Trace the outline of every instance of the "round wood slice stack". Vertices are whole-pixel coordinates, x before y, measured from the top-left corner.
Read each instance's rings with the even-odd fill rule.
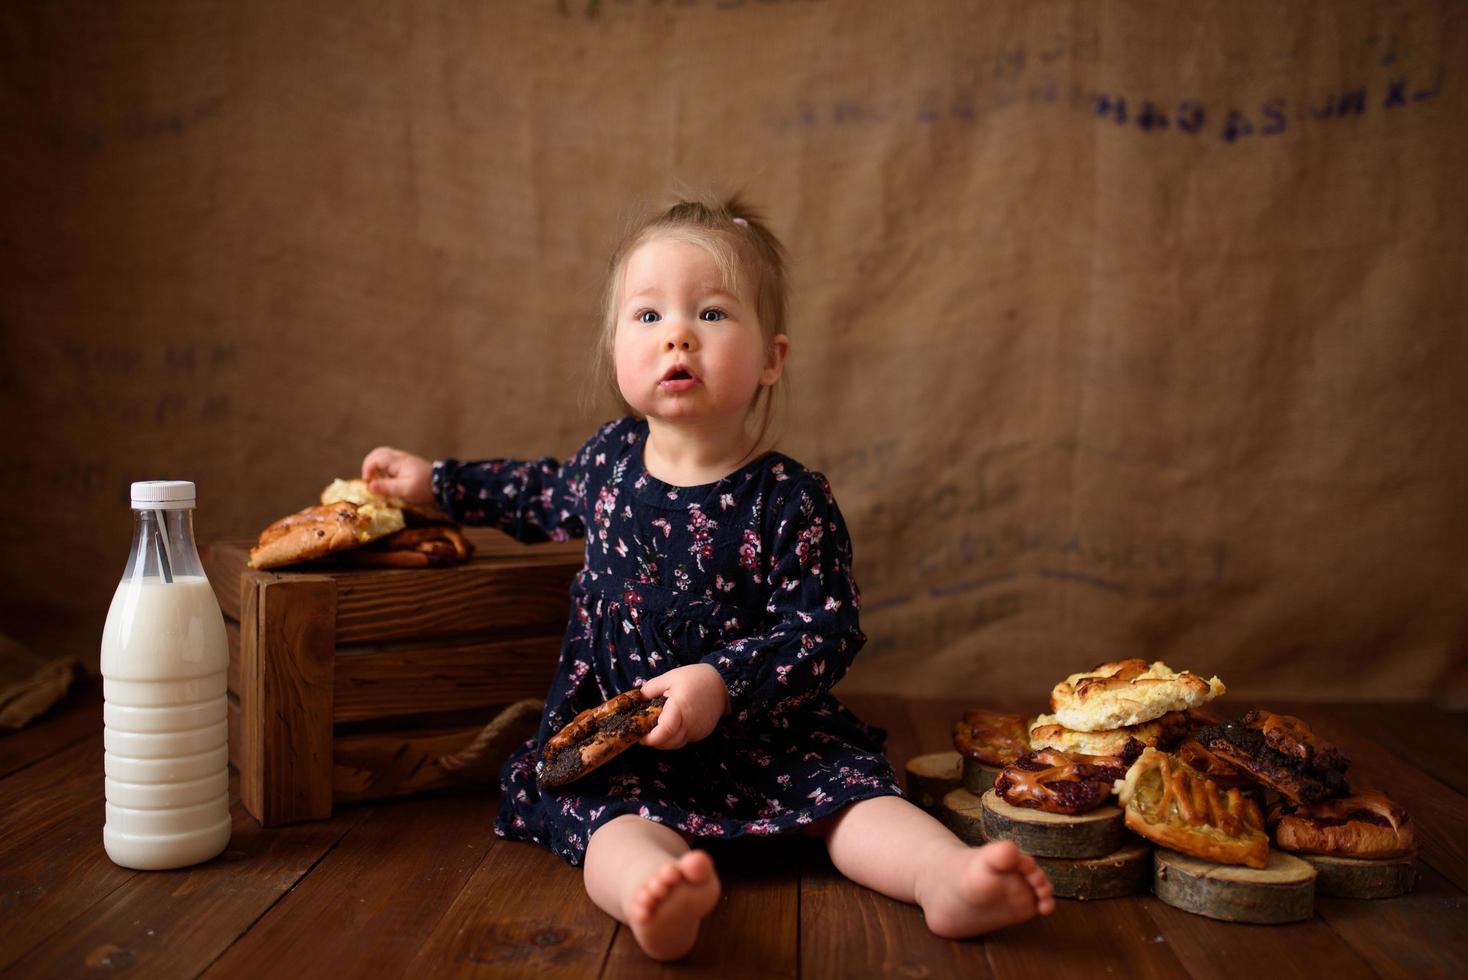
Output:
[[[908,795],[914,803],[925,810],[936,811],[940,809],[945,795],[960,786],[962,773],[961,757],[958,752],[948,751],[921,755],[909,759],[905,766]]]
[[[1002,799],[992,788],[981,797],[983,831],[988,840],[1009,839],[1032,856],[1077,859],[1097,858],[1112,854],[1121,848],[1126,838],[1123,811],[1112,804],[1076,815],[1057,814],[1013,806]]]
[[[980,845],[986,842],[983,829],[982,810],[979,797],[964,787],[949,791],[943,798],[939,816],[943,823],[957,836],[966,843],[973,845]]]
[[[991,789],[998,774],[1002,771],[1002,767],[992,767],[964,755],[962,759],[962,785],[976,795],[981,795]]]
[[[1153,846],[1148,842],[1132,836],[1120,849],[1101,857],[1085,859],[1035,857],[1036,861],[1049,877],[1057,897],[1082,900],[1094,900],[1126,896],[1145,890],[1150,881],[1153,867]]]
[[[1416,875],[1415,859],[1410,856],[1382,859],[1361,859],[1299,852],[1296,856],[1312,865],[1317,873],[1316,894],[1347,898],[1368,899],[1395,897],[1410,892],[1414,887]]]
[[[1313,917],[1316,871],[1312,866],[1299,858],[1276,849],[1270,851],[1268,865],[1263,869],[1216,863],[1159,847],[1154,854],[1153,891],[1161,901],[1182,910],[1224,921],[1264,924],[1274,924],[1301,921]]]

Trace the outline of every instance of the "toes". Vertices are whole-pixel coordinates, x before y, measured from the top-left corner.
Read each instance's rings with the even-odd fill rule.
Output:
[[[978,853],[988,867],[997,873],[1008,873],[1018,870],[1023,859],[1027,857],[1012,841],[1002,840],[985,845],[979,849]]]
[[[681,871],[682,875],[692,884],[701,884],[707,881],[713,876],[714,866],[712,860],[706,851],[699,850],[691,850],[677,860],[676,865]]]

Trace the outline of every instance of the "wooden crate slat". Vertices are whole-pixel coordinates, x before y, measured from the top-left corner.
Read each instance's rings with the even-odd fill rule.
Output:
[[[569,610],[569,586],[576,569],[544,562],[508,561],[495,564],[476,562],[450,569],[382,570],[334,575],[338,588],[336,643],[347,644],[539,628],[549,631],[563,631]]]
[[[332,977],[409,976],[406,968],[489,849],[496,800],[487,794],[408,801],[373,809],[308,875],[257,922],[204,975],[211,980],[227,977],[257,978],[265,974],[264,964],[288,962],[290,975]]]
[[[463,750],[481,733],[483,726],[478,724],[443,730],[369,733],[337,736],[333,746],[332,792],[336,801],[345,803],[398,796],[456,786],[496,786],[501,759],[486,760],[487,768],[475,771],[448,769],[438,766],[436,760]]]
[[[188,869],[135,875],[92,907],[88,914],[44,941],[14,964],[14,975],[32,977],[76,977],[103,970],[135,972],[145,976],[196,976],[220,955],[309,870],[332,846],[370,811],[354,810],[330,820],[266,831],[238,804],[234,805],[231,843],[220,857]]]
[[[507,703],[527,698],[544,698],[549,688],[561,644],[560,633],[514,639],[390,649],[339,648],[335,657],[333,716],[338,723]]]
[[[230,692],[238,694],[241,688],[241,651],[240,640],[241,632],[239,623],[232,620],[225,619],[225,630],[229,653],[229,664],[227,676],[227,688]]]
[[[256,615],[246,620],[241,648],[256,652],[242,667],[242,705],[248,705],[241,728],[247,743],[242,752],[253,768],[242,787],[247,808],[267,827],[298,820],[323,819],[331,814],[332,692],[334,649],[331,631],[337,583],[325,576],[259,577],[253,601]]]
[[[496,977],[533,975],[539,980],[579,980],[597,976],[605,961],[618,923],[593,904],[583,888],[581,872],[534,844],[494,840],[486,856],[404,974],[410,976]]]

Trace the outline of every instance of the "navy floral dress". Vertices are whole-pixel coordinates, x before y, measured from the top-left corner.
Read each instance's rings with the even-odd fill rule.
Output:
[[[437,461],[431,474],[435,495],[445,511],[464,523],[494,525],[526,543],[586,537],[585,564],[571,586],[572,611],[538,735],[513,753],[501,772],[503,798],[495,830],[501,837],[535,840],[574,865],[580,864],[593,830],[620,814],[637,814],[696,837],[722,838],[783,833],[830,815],[854,801],[902,792],[883,753],[885,732],[862,722],[829,694],[865,641],[858,622],[859,592],[851,576],[852,548],[826,479],[779,453],[770,453],[712,484],[679,488],[654,479],[642,466],[647,423],[628,418],[605,424],[569,461]],[[672,751],[636,746],[579,780],[558,789],[537,790],[533,771],[540,745],[582,711],[674,667],[701,662],[717,668],[730,692],[731,710],[707,738]]]

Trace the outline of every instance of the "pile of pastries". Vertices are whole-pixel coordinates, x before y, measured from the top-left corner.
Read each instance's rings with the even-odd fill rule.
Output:
[[[1374,790],[1351,791],[1346,753],[1313,733],[1299,718],[1255,708],[1227,721],[1206,706],[1226,691],[1222,681],[1136,659],[1106,663],[1064,679],[1051,692],[1050,711],[1028,722],[1021,716],[979,709],[966,712],[954,728],[954,744],[961,754],[984,765],[1001,768],[994,781],[994,792],[1011,805],[1071,816],[1101,807],[1115,794],[1129,829],[1163,846],[1217,863],[1265,867],[1272,842],[1283,850],[1351,858],[1401,857],[1416,852],[1415,829],[1403,807]]]

